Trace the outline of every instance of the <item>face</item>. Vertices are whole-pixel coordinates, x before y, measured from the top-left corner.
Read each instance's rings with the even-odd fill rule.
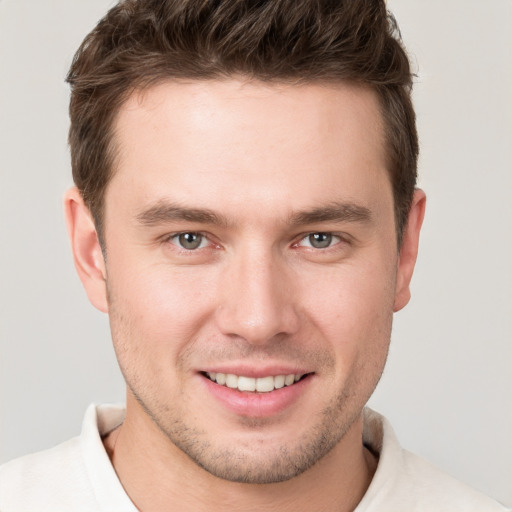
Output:
[[[377,99],[371,91],[349,85],[274,85],[234,81],[163,83],[127,100],[116,121],[117,165],[105,197],[106,280],[108,293],[104,309],[108,309],[115,349],[128,386],[128,415],[144,417],[171,443],[209,472],[224,479],[257,483],[284,481],[304,471],[336,447],[358,419],[383,370],[390,337],[393,309],[397,307],[397,272],[399,268],[391,186],[385,164],[383,133]]]

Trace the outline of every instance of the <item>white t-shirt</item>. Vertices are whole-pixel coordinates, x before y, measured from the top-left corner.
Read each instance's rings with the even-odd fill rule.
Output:
[[[122,406],[104,405],[97,406],[91,405],[86,411],[81,435],[51,449],[22,457],[0,466],[0,512],[138,512],[117,477],[102,443],[101,437],[115,428],[124,420],[124,410]],[[418,457],[401,448],[387,419],[367,408],[365,412],[363,441],[375,453],[379,454],[378,467],[370,486],[355,512],[502,512],[508,510],[495,501],[452,478]]]

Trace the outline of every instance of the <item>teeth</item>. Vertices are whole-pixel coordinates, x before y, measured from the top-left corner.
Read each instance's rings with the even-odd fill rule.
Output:
[[[291,375],[286,375],[285,380],[285,385],[288,386],[294,383],[295,381],[295,377],[292,373]]]
[[[275,389],[279,389],[285,386],[289,386],[300,380],[304,374],[293,374],[273,376],[269,376],[257,378],[253,378],[244,376],[239,376],[232,374],[226,374],[218,372],[209,372],[207,374],[210,379],[220,385],[224,385],[232,389],[237,389],[240,391],[259,392],[263,393],[272,391]]]
[[[270,376],[269,377],[265,377],[256,379],[256,390],[259,392],[269,392],[274,390],[275,386],[274,381],[274,377]]]
[[[235,389],[238,387],[238,377],[235,375],[231,374],[227,374],[225,378],[225,385],[230,388]]]
[[[279,389],[285,386],[285,381],[286,377],[284,375],[280,375],[275,377],[274,378],[274,387],[277,389]]]
[[[256,379],[242,376],[238,377],[238,389],[241,391],[255,391],[256,389]]]

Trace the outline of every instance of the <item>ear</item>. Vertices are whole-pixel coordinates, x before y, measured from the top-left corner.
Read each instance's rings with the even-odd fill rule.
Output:
[[[425,193],[421,189],[416,189],[414,193],[413,199],[407,222],[404,231],[398,261],[394,308],[395,313],[407,305],[410,299],[410,284],[418,252],[419,237],[425,211],[426,199]]]
[[[104,313],[108,312],[108,307],[106,281],[106,267],[93,219],[89,210],[85,204],[79,191],[74,187],[67,191],[64,197],[64,206],[67,228],[72,248],[75,266],[81,281],[92,305]]]

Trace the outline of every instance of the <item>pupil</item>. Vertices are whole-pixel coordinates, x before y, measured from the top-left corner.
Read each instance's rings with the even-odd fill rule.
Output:
[[[182,246],[183,247],[187,249],[195,249],[200,246],[201,240],[201,235],[199,235],[195,233],[184,233],[179,236],[179,241]]]
[[[316,248],[325,248],[330,246],[332,239],[332,235],[325,233],[316,233],[309,236],[309,240],[312,246]]]

